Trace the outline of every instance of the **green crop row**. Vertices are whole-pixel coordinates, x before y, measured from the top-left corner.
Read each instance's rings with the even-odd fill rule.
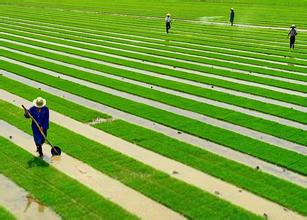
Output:
[[[5,220],[15,220],[16,218],[9,212],[4,208],[0,206],[0,219]]]
[[[300,154],[271,145],[224,129],[215,127],[211,125],[202,123],[202,122],[188,118],[150,106],[141,103],[137,103],[111,94],[100,91],[59,78],[50,76],[45,74],[3,61],[2,69],[22,76],[59,89],[85,98],[140,117],[171,127],[225,146],[251,155],[286,168],[302,174],[306,176],[307,170],[307,160],[305,156]]]
[[[217,26],[210,26],[208,25],[204,27],[201,23],[192,23],[188,22],[176,21],[175,24],[176,27],[175,34],[179,33],[187,35],[187,34],[192,35],[191,34],[204,37],[205,36],[217,36],[222,39],[225,38],[229,41],[229,38],[240,36],[245,42],[261,42],[265,43],[270,41],[267,38],[267,32],[269,31],[271,36],[278,39],[272,43],[276,44],[278,41],[282,41],[279,43],[284,43],[284,38],[280,38],[281,32],[283,32],[286,36],[286,31],[274,30],[268,30],[246,29],[243,31],[237,28],[229,27]],[[97,19],[101,24],[110,23],[121,26],[127,25],[135,29],[140,29],[148,31],[158,31],[161,35],[161,23],[162,23],[160,19],[146,19],[145,21],[137,18],[128,16],[124,17],[104,14],[93,14],[90,16],[78,13],[64,12],[41,11],[37,10],[34,13],[38,16],[52,17],[56,14],[58,16],[62,16],[64,21],[69,20],[82,20],[86,19],[87,22],[92,23],[97,23]],[[16,15],[22,13],[17,10],[10,12]],[[28,10],[26,14],[31,13]],[[206,28],[206,31],[203,29]]]
[[[22,46],[9,43],[3,42],[3,46],[17,50],[21,50],[22,51],[51,59],[73,64],[87,68],[94,69],[99,71],[103,70],[104,72],[148,83],[192,94],[198,96],[207,98],[226,103],[261,112],[292,120],[306,124],[306,114],[302,112],[287,108],[242,97],[236,96],[221,92],[216,91],[209,89],[201,88],[177,82],[149,76],[107,66],[95,63],[60,55]],[[283,101],[285,99],[290,101],[298,101],[302,104],[306,102],[305,98],[290,95],[282,96],[282,93],[278,94],[274,93],[274,98],[282,97]],[[48,46],[48,48],[70,53],[71,49],[61,49],[56,46]],[[28,40],[18,38],[8,37],[8,39],[19,41],[19,40],[24,43],[29,43]],[[264,94],[265,91],[259,90],[252,88],[259,94]],[[244,88],[245,91],[249,89],[241,85],[235,85],[239,88]],[[101,56],[95,55],[90,58],[101,59]],[[34,42],[36,45],[44,47],[45,44]],[[205,81],[207,79],[200,76],[197,79]],[[87,52],[80,52],[82,56],[87,56]],[[111,62],[115,59],[111,58],[105,61]],[[182,77],[189,77],[189,74],[184,74],[184,72]],[[73,50],[72,53],[80,55]],[[125,65],[126,60],[121,63]],[[171,74],[170,70],[167,74]]]
[[[119,120],[111,122],[97,125],[96,128],[100,129],[145,148],[175,160],[218,178],[273,201],[298,212],[307,215],[305,208],[307,200],[307,190],[303,188],[265,173],[260,171],[221,157],[204,150],[159,133],[129,123]],[[37,94],[37,89],[31,87],[20,83],[2,76],[0,79],[1,88],[31,101],[35,97],[29,94]],[[66,104],[65,100],[42,91],[38,94],[47,99],[50,108],[74,119],[74,114],[63,109],[54,109],[54,102]],[[93,115],[94,111],[84,107],[79,108],[81,118],[87,115]]]
[[[65,20],[64,18],[60,21],[56,21],[52,18],[52,23],[63,24],[69,25],[73,27],[85,27],[80,25],[85,23],[87,24],[86,28],[93,28],[97,31],[101,30],[103,31],[108,30],[116,33],[131,34],[130,29],[125,26],[121,27],[118,24],[115,28],[109,25],[103,26],[101,22],[98,25],[97,22],[86,22],[86,21],[78,23],[77,20],[81,19],[75,19],[71,20],[68,16]],[[194,43],[194,46],[203,45],[208,45],[209,42],[213,46],[221,47],[221,41],[206,41],[206,44],[204,44],[203,39],[189,40],[191,36],[177,37],[173,36],[171,37],[159,34],[157,36],[153,33],[149,33],[142,31],[134,30],[133,34],[136,34],[140,36],[146,36],[151,38],[155,36],[159,38],[163,39],[167,42],[172,41],[170,42],[187,43]],[[291,58],[285,60],[290,63],[293,62],[300,62],[295,59],[291,59],[293,54],[286,52],[282,52],[274,51],[271,47],[266,49],[262,48],[247,47],[242,46],[237,40],[236,43],[226,43],[222,44],[222,47],[227,48],[246,51],[250,51],[258,53],[262,53],[265,55],[269,55],[273,54],[280,57],[280,59],[283,57],[287,57]],[[28,17],[24,13],[19,16],[21,17],[28,18],[36,20],[38,18]],[[41,17],[39,21],[49,21],[50,23],[50,18],[46,19],[45,17]],[[307,58],[296,53],[295,56],[302,58]]]
[[[45,205],[51,208],[61,216],[66,219],[72,219],[77,217],[90,218],[94,219],[101,218],[112,219],[110,218],[127,219],[136,219],[136,217],[130,214],[118,206],[105,199],[91,190],[52,167],[42,160],[33,156],[4,138],[0,137],[0,160],[6,163],[0,163],[0,172],[22,187],[41,202]],[[1,109],[0,118],[5,120],[13,115],[20,121],[20,115],[22,115],[20,110],[16,112],[16,107],[11,106],[5,102],[0,100]],[[8,110],[14,111],[14,115],[12,112],[8,112]]]
[[[292,56],[287,50],[283,51],[279,51],[275,49],[270,46],[262,46],[258,48],[257,44],[253,44],[253,48],[251,45],[245,45],[243,42],[245,41],[238,41],[235,39],[232,41],[229,40],[224,42],[221,39],[214,38],[204,41],[208,44],[229,48],[259,52],[266,54],[272,54],[284,57]],[[107,24],[103,24],[103,19],[96,19],[96,21],[90,20],[89,21],[87,16],[86,19],[74,19],[70,16],[66,16],[58,22],[61,24],[69,24],[73,26],[79,26],[82,24],[87,23],[87,28],[92,27],[97,30],[109,30],[117,32],[127,33],[131,33],[129,28],[127,28],[127,25],[121,24],[117,24],[116,28]],[[176,37],[176,35],[169,36],[165,36],[162,32],[142,31],[135,28],[133,34],[137,34],[139,35],[151,37],[155,36],[162,39],[174,41],[178,40],[182,42],[190,43],[194,43],[202,45],[204,44],[203,38],[195,36],[191,34],[186,34],[182,36],[180,35]],[[39,19],[50,21],[55,22],[52,15],[49,20],[45,15]],[[306,55],[299,53],[300,49],[295,55],[296,57],[301,58],[306,58]],[[37,20],[37,14],[33,14],[36,18],[31,17],[29,18]],[[20,14],[20,17],[24,17],[24,14]]]
[[[106,1],[102,2],[97,0],[87,1],[76,1],[72,2],[68,0],[56,2],[50,0],[42,2],[36,0],[29,2],[22,2],[22,4],[15,0],[11,1],[5,0],[10,7],[14,6],[34,10],[31,8],[41,9],[42,5],[50,11],[60,8],[67,13],[74,9],[81,10],[75,14],[79,14],[85,12],[114,13],[118,14],[142,16],[150,16],[162,19],[166,12],[171,12],[174,18],[199,20],[198,19],[203,16],[207,16],[211,19],[211,16],[219,16],[214,18],[214,21],[228,22],[228,16],[229,8],[232,7],[239,11],[234,22],[245,23],[250,23],[259,25],[282,26],[289,23],[291,24],[295,21],[301,27],[306,27],[306,20],[304,16],[304,9],[306,6],[306,1],[291,1],[283,0],[271,1],[257,0],[252,2],[245,0],[236,1],[224,0],[219,2],[211,1],[202,2],[193,0],[189,1],[175,0],[177,1],[159,1],[159,3],[152,1],[138,1],[134,0],[122,1]],[[4,8],[8,10],[8,7]]]
[[[91,37],[95,38],[97,34],[101,37],[112,36],[112,37],[121,38],[121,40],[140,40],[141,36],[137,35],[124,34],[124,38],[123,39],[122,34],[114,32],[114,29],[112,32],[108,32],[106,27],[103,32],[102,30],[89,29],[88,25],[85,29],[82,25],[78,26],[79,27],[73,26],[62,26],[57,23],[52,23],[48,22],[48,23],[40,21],[41,22],[26,19],[21,21],[27,23],[26,24],[30,25],[36,24],[45,26],[39,26],[43,29],[57,28],[61,28],[61,32],[67,30],[71,30],[79,32],[79,35],[83,35],[92,34]],[[230,51],[226,50],[223,48],[213,47],[209,47],[213,45],[210,42],[210,46],[205,49],[207,51],[217,52],[221,54],[237,55],[243,57],[241,58],[248,57],[255,58],[264,60],[281,62],[290,64],[288,65],[295,64],[305,65],[305,61],[295,59],[291,59],[283,57],[269,56],[264,54],[250,53],[243,51],[234,50]],[[171,46],[175,46],[181,48],[185,53],[192,54],[196,54],[188,50],[191,49],[197,49],[200,51],[204,51],[204,49],[200,47],[196,44],[192,44],[188,45],[188,48],[183,46],[180,42],[172,41],[167,40],[167,42],[159,41],[159,39],[147,38],[142,38],[142,43],[137,43],[141,46],[145,46],[149,47],[154,45],[152,43],[161,45],[161,48],[165,49],[165,45]],[[18,22],[20,21],[13,19],[15,18],[10,17],[10,19],[4,22],[10,23]],[[80,28],[79,30],[78,27],[83,29],[83,32],[80,32]],[[168,46],[168,50],[172,50],[172,48]],[[21,23],[23,25],[26,23]],[[132,42],[135,44],[137,42]],[[206,54],[205,52],[201,54]],[[65,28],[65,30],[62,29]]]
[[[252,71],[256,68],[255,72],[260,69],[262,71],[263,67],[278,68],[270,71],[278,72],[279,69],[284,70],[291,70],[303,73],[307,72],[306,68],[294,66],[270,63],[257,60],[252,60],[239,57],[229,57],[222,54],[209,54],[204,52],[192,53],[199,57],[188,56],[186,55],[188,51],[184,50],[177,49],[173,49],[169,47],[165,51],[165,47],[160,46],[160,47],[150,45],[148,48],[148,46],[140,48],[132,46],[130,46],[135,44],[131,42],[124,44],[119,45],[117,44],[118,40],[106,41],[103,42],[92,39],[88,37],[87,38],[76,36],[74,36],[70,33],[65,35],[65,30],[57,30],[57,32],[51,31],[46,32],[40,27],[38,31],[38,29],[28,28],[23,23],[22,27],[17,25],[19,31],[31,32],[31,34],[41,34],[58,38],[73,40],[78,41],[78,43],[90,43],[99,46],[106,46],[111,48],[124,49],[127,51],[135,51],[148,54],[171,58],[175,58],[181,62],[188,61],[194,62],[196,66],[198,62],[209,65],[213,64],[216,65],[231,68],[236,67],[234,68],[247,71]],[[286,86],[290,89],[300,88],[298,91],[307,92],[306,86],[293,84]],[[2,26],[11,29],[15,27],[10,25],[2,24]],[[234,64],[226,62],[223,62],[223,60],[238,62],[240,64]],[[257,67],[245,66],[244,63],[255,65],[259,66]],[[183,54],[170,53],[171,50],[182,53]],[[214,61],[209,58],[219,59],[218,61]],[[153,50],[151,48],[159,49],[159,51]],[[284,82],[280,84],[288,84]],[[284,72],[282,75],[284,76]]]
[[[59,73],[108,87],[135,95],[149,99],[194,112],[212,117],[255,130],[279,137],[287,140],[307,146],[307,132],[303,130],[283,125],[277,123],[238,112],[221,108],[173,95],[154,90],[140,86],[101,76],[63,66],[49,62],[18,54],[6,51],[3,51],[3,56],[26,63],[53,71]]]
[[[213,68],[207,67],[196,64],[202,61],[207,65],[219,66],[234,69],[242,70],[250,72],[255,72],[261,74],[276,76],[292,79],[303,81],[307,81],[307,76],[290,73],[282,72],[275,71],[267,69],[262,69],[257,67],[251,66],[245,66],[238,64],[229,63],[225,62],[202,58],[196,58],[192,57],[188,58],[183,55],[175,54],[169,55],[168,52],[154,52],[160,56],[156,57],[146,55],[148,52],[146,49],[138,49],[139,51],[143,51],[144,54],[139,54],[133,53],[129,51],[130,46],[120,46],[127,49],[125,51],[119,50],[114,50],[112,47],[108,48],[103,48],[96,46],[84,44],[77,42],[68,41],[64,39],[56,39],[52,37],[44,36],[37,35],[33,33],[30,34],[12,29],[1,28],[1,31],[15,34],[41,40],[67,45],[90,50],[97,51],[120,56],[127,57],[139,60],[146,61],[170,66],[183,68],[207,73]],[[189,59],[193,63],[188,63],[177,60],[180,59]],[[170,60],[163,58],[168,55],[177,59],[175,60]]]
[[[199,189],[177,180],[164,173],[160,172],[122,154],[114,151],[107,147],[85,138],[55,124],[51,123],[51,128],[48,132],[49,139],[56,140],[57,145],[61,146],[62,150],[68,154],[84,162],[96,169],[120,181],[130,187],[182,214],[189,218],[196,219],[202,217],[221,219],[227,218],[236,219],[239,217],[243,219],[258,219],[256,216],[244,210]],[[0,117],[6,120],[11,124],[28,133],[31,134],[30,125],[19,120],[18,115],[23,115],[22,110],[10,104],[2,102],[1,109],[6,109],[0,113]],[[100,205],[101,209],[108,210],[105,205]],[[66,181],[61,181],[63,184],[70,186]],[[109,211],[110,216],[114,213]],[[124,219],[120,217],[113,219]],[[73,191],[78,193],[78,190]],[[15,117],[8,117],[13,115]],[[86,146],[86,152],[84,149]],[[14,152],[13,148],[11,151]]]

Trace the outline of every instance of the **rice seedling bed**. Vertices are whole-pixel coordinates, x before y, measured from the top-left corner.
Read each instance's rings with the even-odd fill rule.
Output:
[[[200,149],[188,144],[159,133],[119,120],[100,124],[95,127],[143,147],[180,162],[188,165],[194,168],[209,174],[266,198],[294,210],[304,214],[306,197],[307,190],[296,185],[251,168]],[[24,96],[23,91],[32,92],[36,92],[36,89],[1,76],[1,85],[7,85],[7,87],[0,87],[19,96]],[[95,111],[81,106],[80,115],[92,115]],[[59,112],[70,117],[75,116],[69,111],[65,111],[59,108]],[[49,98],[53,97],[59,101],[65,101],[50,94]],[[31,97],[23,97],[31,101]],[[43,93],[45,98],[47,93]]]
[[[253,100],[224,93],[203,88],[194,87],[173,81],[168,81],[154,77],[145,76],[141,74],[134,73],[130,71],[121,70],[108,66],[82,60],[57,54],[52,54],[48,52],[13,44],[4,42],[3,45],[7,46],[6,47],[22,51],[51,59],[73,64],[87,68],[106,72],[112,74],[125,77],[136,80],[164,87],[189,93],[194,95],[203,97],[239,106],[245,108],[254,110],[303,123],[306,124],[306,114],[295,110]],[[305,103],[305,99],[301,97],[287,95],[283,96],[282,100],[289,100],[289,102],[297,101],[301,104]],[[91,58],[101,59],[99,55],[95,55]],[[50,49],[57,49],[53,45]],[[106,61],[112,62],[112,58]],[[29,41],[20,40],[26,43]],[[11,37],[8,39],[16,39]],[[9,54],[6,50],[5,54]],[[188,76],[188,74],[184,74],[184,76]],[[259,93],[264,94],[263,91]],[[43,47],[43,45],[39,45]]]
[[[237,69],[241,71],[252,72],[267,75],[277,76],[296,80],[305,82],[307,80],[307,76],[284,72],[280,73],[269,69],[264,69],[260,71],[258,67],[248,66],[242,66],[241,68],[239,64],[227,63],[219,61],[213,60],[207,60],[206,63],[207,66],[198,65],[195,61],[200,58],[190,58],[194,60],[192,63],[182,62],[175,60],[166,59],[161,56],[149,56],[145,54],[140,54],[132,53],[127,50],[116,50],[108,48],[103,48],[91,45],[82,44],[77,42],[73,42],[61,39],[55,39],[51,37],[45,36],[40,36],[33,34],[28,34],[20,31],[8,30],[2,27],[2,31],[24,36],[33,39],[43,40],[45,41],[57,43],[59,44],[72,46],[78,48],[101,52],[122,57],[127,57],[141,61],[147,61],[160,64],[192,70],[197,71],[203,72],[207,72],[211,69],[210,64],[214,67],[220,66],[221,67],[231,69]],[[178,57],[183,55],[173,55]],[[144,49],[141,50],[144,51]],[[161,52],[158,53],[161,54]]]
[[[222,55],[211,54],[205,53],[198,53],[196,57],[191,56],[187,56],[185,50],[181,50],[176,49],[177,53],[169,53],[170,50],[165,50],[165,48],[160,47],[158,52],[147,47],[140,48],[131,46],[133,43],[119,45],[110,41],[105,42],[97,41],[92,39],[84,38],[80,38],[77,36],[72,36],[71,33],[67,34],[63,34],[63,30],[58,30],[62,33],[49,32],[51,31],[46,32],[41,30],[34,29],[32,28],[30,29],[23,27],[18,26],[18,30],[23,30],[27,32],[41,34],[63,39],[67,39],[71,40],[78,41],[78,43],[88,43],[99,46],[105,46],[119,49],[129,51],[133,51],[170,58],[174,58],[182,62],[188,61],[195,62],[195,66],[198,63],[208,64],[212,64],[221,66],[233,68],[233,63],[223,62],[225,61],[236,62],[236,69],[241,69],[237,66],[242,66],[242,70],[246,70],[248,67],[248,71],[253,71],[252,67],[258,69],[264,69],[261,67],[266,67],[271,68],[272,71],[284,70],[291,71],[295,71],[299,73],[307,73],[307,68],[293,66],[276,64],[272,63],[268,63],[257,60],[250,60],[242,58],[233,57],[229,57]],[[300,87],[305,92],[307,91],[305,86],[295,85],[293,86]],[[5,27],[13,28],[10,26],[1,25]],[[210,58],[217,59],[219,60],[213,60]],[[182,54],[178,54],[179,51]],[[253,67],[249,66],[253,64]]]
[[[70,76],[97,84],[105,86],[135,95],[153,100],[180,108],[212,117],[255,130],[275,136],[300,144],[307,145],[307,141],[303,137],[307,136],[306,131],[282,125],[274,122],[251,116],[241,113],[206,104],[180,97],[150,89],[113,79],[70,68],[44,61],[12,53],[5,53],[3,54],[7,57],[23,62]]]
[[[16,218],[9,212],[4,208],[0,206],[0,219],[7,220],[15,220]]]
[[[205,42],[210,43],[210,45],[226,48],[230,48],[240,50],[244,50],[256,52],[260,52],[264,54],[271,55],[276,55],[281,57],[279,58],[286,57],[290,57],[294,56],[289,52],[287,50],[283,51],[278,51],[268,46],[266,48],[262,46],[259,49],[255,43],[251,48],[251,45],[242,45],[242,43],[237,41],[229,43],[230,42],[224,42],[221,40],[211,39]],[[197,45],[205,45],[203,39],[195,37],[193,39],[190,35],[188,36],[172,36],[171,38],[162,34],[155,35],[155,32],[149,33],[146,31],[140,31],[136,28],[133,33],[134,35],[136,34],[140,36],[146,36],[151,38],[156,37],[163,39],[167,41],[177,42],[193,43]],[[83,20],[84,23],[88,23],[87,28],[93,28],[97,31],[102,29],[103,31],[108,30],[117,33],[130,33],[128,28],[127,30],[127,25],[117,25],[116,29],[106,25],[105,28],[101,22],[97,23],[97,21],[91,21]],[[82,26],[76,21],[81,19],[75,19],[70,22],[69,17],[64,17],[65,23],[62,21],[58,23],[53,18],[52,23],[64,24],[78,27]],[[306,59],[306,55],[302,54],[298,51],[295,55],[296,58],[301,58]],[[50,21],[44,15],[40,20]],[[24,17],[26,15],[20,15],[20,17]],[[36,18],[30,17],[28,19],[34,19]]]
[[[306,157],[302,155],[264,143],[260,141],[219,128],[194,120],[155,108],[154,107],[135,102],[109,94],[87,87],[54,77],[48,76],[44,74],[3,61],[3,69],[8,71],[42,83],[74,94],[117,109],[168,126],[211,141],[254,156],[289,169],[302,174],[306,176]]]

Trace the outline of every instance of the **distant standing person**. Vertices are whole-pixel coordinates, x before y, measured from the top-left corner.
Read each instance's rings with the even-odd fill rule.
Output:
[[[291,28],[288,34],[288,37],[290,37],[290,50],[293,49],[294,49],[295,41],[297,33],[296,28],[295,30],[296,26],[294,25],[293,25],[289,28]]]
[[[166,16],[165,20],[166,26],[166,33],[169,33],[169,31],[171,28],[171,21],[170,14],[169,12]]]
[[[232,9],[231,7],[230,12],[230,20],[231,26],[233,26],[235,14],[233,7]]]
[[[32,121],[32,130],[35,144],[37,148],[37,152],[38,152],[40,157],[44,157],[43,156],[42,146],[45,141],[44,137],[42,135],[39,130],[39,129],[43,131],[46,137],[47,135],[47,131],[49,127],[49,110],[47,106],[46,105],[46,100],[40,97],[39,97],[34,100],[33,101],[33,105],[35,105],[28,110],[29,112],[38,123],[40,127],[40,128],[37,127],[34,121]],[[26,118],[30,118],[30,117],[27,111],[24,115]]]

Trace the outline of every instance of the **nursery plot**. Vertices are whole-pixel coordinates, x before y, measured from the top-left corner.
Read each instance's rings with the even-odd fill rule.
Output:
[[[240,192],[237,188],[233,188],[229,185],[225,185],[225,183],[212,179],[210,180],[211,177],[198,173],[187,167],[182,166],[167,160],[162,157],[161,156],[159,160],[154,158],[158,156],[145,151],[142,149],[136,149],[132,146],[126,146],[130,144],[121,144],[119,140],[115,140],[114,138],[88,127],[72,120],[54,112],[53,120],[57,123],[61,123],[67,128],[73,129],[77,133],[83,134],[87,137],[93,140],[106,140],[105,143],[111,143],[112,147],[117,150],[125,154],[127,154],[142,162],[147,163],[156,168],[168,172],[172,169],[177,171],[177,173],[174,177],[189,183],[207,191],[208,190],[214,194],[214,190],[219,192],[220,197],[224,199],[228,200],[236,204],[238,201],[237,197],[242,198],[238,200],[245,201],[246,204],[249,201],[254,200],[253,204],[257,204],[257,208],[252,211],[257,213],[258,208],[261,213],[264,208],[266,208],[265,213],[267,213],[274,218],[280,215],[281,210],[277,210],[280,209],[272,204],[268,203],[264,200],[260,200],[245,192],[245,193]],[[15,103],[17,106],[20,101],[16,96]],[[238,196],[232,196],[235,192]],[[290,213],[284,213],[287,217]],[[207,183],[204,185],[200,183],[206,182]],[[246,207],[243,203],[240,205]],[[300,218],[298,217],[292,216],[295,218]]]
[[[125,120],[130,122],[164,134],[168,136],[174,137],[185,142],[193,144],[201,149],[205,149],[211,152],[246,165],[252,168],[258,167],[262,170],[273,175],[304,187],[307,183],[307,179],[297,174],[285,169],[258,159],[254,157],[238,152],[222,146],[191,135],[179,132],[176,130],[130,114],[118,110],[92,101],[45,85],[4,71],[2,73],[5,77],[2,77],[3,87],[4,88],[30,100],[24,93],[23,89],[35,92],[35,89],[29,89],[32,87],[49,92],[61,98],[59,99],[60,101],[62,97],[83,106],[83,110],[86,111],[85,107],[93,109],[97,111],[107,112],[109,114],[114,116],[119,119]],[[26,83],[31,86],[31,87],[20,84],[22,83]],[[63,113],[70,116],[68,111],[64,111]],[[46,94],[45,92],[39,93],[40,94]],[[15,89],[11,90],[13,86]],[[70,115],[73,117],[76,115]]]
[[[155,2],[140,0],[96,1],[38,1],[0,0],[0,92],[1,96],[0,131],[7,139],[0,138],[0,159],[9,162],[0,164],[0,175],[26,192],[61,218],[149,219],[153,218],[164,219],[306,219],[307,183],[307,30],[304,12],[307,6],[303,0],[290,2],[285,0],[271,1],[256,0],[251,4],[245,0],[234,1],[224,0],[219,2],[205,1],[166,0]],[[30,169],[25,166],[34,153],[29,124],[21,120],[23,111],[15,106],[28,103],[39,96],[45,98],[50,109],[51,125],[47,136],[60,145],[63,151],[63,165],[45,156],[46,162],[36,157],[34,162],[39,165]],[[288,27],[292,24],[296,24],[298,32],[295,50],[289,51]],[[0,219],[19,218],[17,211],[1,203],[0,197]],[[164,15],[168,12],[172,14],[172,27],[166,35]],[[229,12],[233,6],[236,13],[234,26],[227,25]],[[34,180],[49,188],[48,192],[30,183]],[[76,164],[80,163],[81,171],[70,169],[67,163]],[[8,132],[19,134],[22,138],[10,139]],[[130,199],[120,196],[119,192],[132,193]],[[92,182],[88,181],[84,170],[91,172]],[[73,212],[69,213],[67,207],[70,202]],[[63,201],[63,207],[58,204],[58,200]],[[102,187],[107,181],[109,187]]]

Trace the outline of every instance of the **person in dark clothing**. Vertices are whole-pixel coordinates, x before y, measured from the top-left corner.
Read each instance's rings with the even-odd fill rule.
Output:
[[[290,37],[290,51],[291,49],[294,50],[294,46],[297,33],[296,28],[295,30],[296,26],[294,25],[293,25],[289,28],[291,28],[288,34],[288,37]]]
[[[44,137],[42,135],[39,130],[40,129],[47,137],[47,131],[49,127],[49,110],[47,106],[46,108],[46,100],[40,97],[39,97],[34,100],[33,101],[33,105],[35,105],[28,110],[29,112],[38,123],[40,127],[39,129],[33,121],[32,122],[32,130],[35,144],[37,148],[37,152],[38,152],[40,157],[44,157],[43,156],[42,146],[45,141]],[[26,111],[24,115],[26,118],[30,118],[30,117]]]
[[[166,16],[165,20],[166,26],[166,33],[169,33],[169,31],[171,28],[171,20],[169,12]]]
[[[230,12],[230,20],[231,26],[233,26],[235,14],[233,7],[232,9],[231,7]]]

